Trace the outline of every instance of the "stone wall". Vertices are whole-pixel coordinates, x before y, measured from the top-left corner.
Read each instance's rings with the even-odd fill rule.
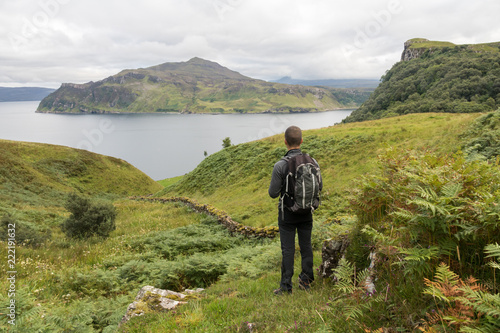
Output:
[[[185,197],[171,197],[167,198],[145,197],[132,197],[131,199],[144,201],[165,203],[168,202],[180,202],[185,204],[200,213],[205,213],[214,217],[217,218],[218,222],[227,228],[231,235],[240,234],[250,238],[274,238],[279,232],[279,228],[275,226],[263,227],[260,228],[243,225],[235,221],[225,212],[207,204],[199,204],[196,200]]]

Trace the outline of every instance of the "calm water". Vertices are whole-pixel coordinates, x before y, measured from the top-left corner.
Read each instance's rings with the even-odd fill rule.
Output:
[[[34,113],[39,102],[0,102],[0,139],[48,143],[90,150],[94,152],[124,159],[156,180],[182,175],[192,170],[203,160],[205,150],[209,155],[222,149],[222,140],[229,136],[233,144],[246,142],[284,132],[289,125],[296,125],[304,129],[311,129],[329,126],[339,122],[350,114],[353,110],[346,110],[307,114],[235,114],[225,115],[133,114],[105,115],[75,115],[41,114]]]

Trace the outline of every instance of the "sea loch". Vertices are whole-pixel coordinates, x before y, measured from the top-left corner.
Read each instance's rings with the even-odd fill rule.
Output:
[[[193,114],[102,114],[79,115],[65,114],[48,114],[34,113],[39,102],[0,102],[0,139],[48,143],[83,149],[123,159],[132,164],[156,180],[182,175],[192,170],[203,160],[205,153],[210,154],[222,149],[222,140],[228,136],[233,144],[251,141],[283,132],[289,126],[293,124],[305,129],[319,128],[334,125],[349,115],[353,110],[342,110],[311,113],[277,114],[225,114],[215,115]]]

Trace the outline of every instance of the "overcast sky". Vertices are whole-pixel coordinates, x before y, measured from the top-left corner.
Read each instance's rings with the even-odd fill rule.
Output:
[[[452,42],[456,44],[479,43],[500,41],[500,0],[494,0],[268,0],[0,0],[0,86],[40,86],[58,88],[62,82],[82,83],[99,80],[125,69],[147,67],[166,62],[186,61],[195,56],[213,61],[253,78],[272,80],[287,76],[299,79],[366,78],[378,79],[400,58],[405,40],[417,37]]]

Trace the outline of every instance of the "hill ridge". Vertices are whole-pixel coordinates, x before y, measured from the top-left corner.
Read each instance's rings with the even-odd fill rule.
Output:
[[[145,68],[123,70],[116,74],[96,82],[91,81],[83,84],[65,83],[57,90],[40,102],[37,112],[65,113],[141,113],[164,112],[191,113],[226,113],[301,112],[313,112],[355,107],[361,104],[368,96],[370,92],[354,89],[336,89],[325,87],[314,87],[273,83],[248,77],[214,62],[196,57],[185,62],[165,63]]]
[[[37,87],[0,87],[0,102],[30,101],[40,101],[51,93],[56,90],[51,88]]]

